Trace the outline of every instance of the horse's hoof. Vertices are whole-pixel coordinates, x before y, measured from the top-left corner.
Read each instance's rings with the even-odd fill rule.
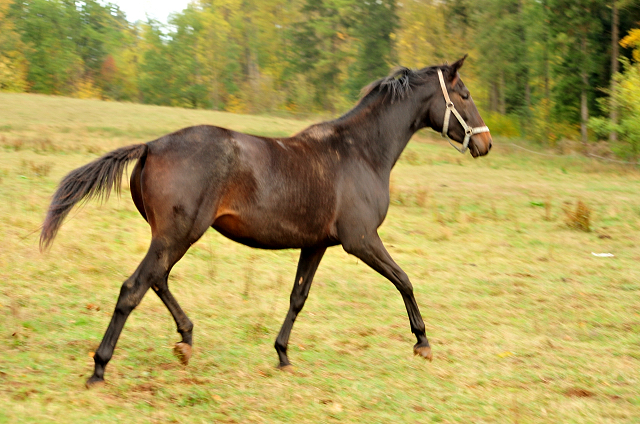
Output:
[[[279,364],[278,368],[279,370],[288,373],[293,374],[295,373],[295,369],[292,365],[288,364],[289,365],[280,366]]]
[[[192,353],[192,349],[189,344],[182,342],[178,342],[174,347],[174,353],[184,366],[188,365]]]
[[[93,376],[86,381],[85,385],[87,389],[90,389],[104,386],[105,382],[103,378],[100,378]]]
[[[414,346],[414,355],[419,356],[427,360],[432,361],[432,355],[431,348],[428,346]]]

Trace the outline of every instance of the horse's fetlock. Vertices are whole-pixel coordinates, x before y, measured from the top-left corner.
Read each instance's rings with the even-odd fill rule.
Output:
[[[191,333],[193,330],[194,326],[192,322],[188,321],[188,324],[184,325],[180,325],[178,329],[178,332],[182,334],[187,333]]]
[[[424,323],[419,323],[415,325],[417,326],[412,325],[411,331],[416,336],[418,340],[418,344],[422,343],[426,343],[428,346],[428,342],[425,335],[426,329]]]
[[[285,353],[286,354],[287,349],[287,345],[283,344],[277,339],[276,340],[274,344],[274,348],[279,352]]]
[[[109,361],[111,356],[107,357],[98,349],[94,354],[93,356],[94,362],[100,369],[103,369]]]

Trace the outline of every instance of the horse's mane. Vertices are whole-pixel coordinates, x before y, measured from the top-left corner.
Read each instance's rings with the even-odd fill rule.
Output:
[[[387,76],[371,83],[362,89],[361,94],[361,100],[372,94],[377,93],[387,95],[391,95],[391,102],[404,99],[411,91],[413,87],[424,82],[426,76],[436,72],[438,68],[443,66],[432,66],[416,70],[403,67],[397,67],[393,69],[391,73]]]

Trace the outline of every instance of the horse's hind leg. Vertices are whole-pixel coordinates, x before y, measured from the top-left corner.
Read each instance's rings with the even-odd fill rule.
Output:
[[[145,257],[136,270],[123,284],[118,298],[113,316],[101,343],[94,355],[95,366],[93,375],[87,381],[87,387],[104,381],[104,372],[107,364],[111,358],[117,342],[128,316],[141,301],[147,291],[152,286],[155,290],[165,286],[169,272],[174,264],[182,257],[191,243],[168,243],[159,237],[153,239],[150,247]],[[166,292],[162,292],[166,299]]]
[[[95,365],[93,374],[86,383],[87,387],[104,381],[104,374],[105,368],[112,356],[118,339],[126,321],[130,313],[141,301],[147,290],[155,283],[163,279],[164,277],[162,268],[159,264],[156,256],[154,242],[143,260],[136,270],[123,284],[109,325],[99,347],[94,354],[94,359]]]
[[[191,356],[191,348],[193,344],[192,339],[192,335],[193,325],[181,308],[178,303],[169,290],[168,285],[168,280],[166,277],[160,285],[152,287],[170,312],[176,323],[177,331],[182,335],[182,341],[177,343],[174,348],[174,352],[184,365],[187,365]]]
[[[279,357],[279,368],[284,369],[290,366],[287,354],[287,347],[290,334],[295,320],[298,314],[302,309],[307,298],[317,268],[326,250],[326,246],[317,248],[303,248],[301,252],[294,284],[290,297],[290,307],[275,343],[275,348]]]

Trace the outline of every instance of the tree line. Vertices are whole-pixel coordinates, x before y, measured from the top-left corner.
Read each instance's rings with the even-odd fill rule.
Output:
[[[116,5],[95,0],[0,0],[0,90],[50,94],[242,112],[340,113],[348,109],[359,96],[360,89],[373,80],[386,75],[394,65],[418,67],[454,61],[469,52],[463,76],[494,133],[525,137],[551,145],[566,137],[587,142],[605,138],[619,154],[636,156],[640,151],[640,78],[640,12],[639,0],[194,0],[184,11],[171,15],[167,26],[151,19],[131,23]]]

